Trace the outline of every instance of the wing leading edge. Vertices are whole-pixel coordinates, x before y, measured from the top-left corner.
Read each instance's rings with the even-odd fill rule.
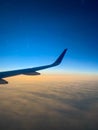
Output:
[[[37,73],[38,73],[39,76],[39,73],[37,72],[35,72],[41,70],[45,69],[59,65],[61,63],[64,56],[67,50],[66,48],[57,59],[55,62],[49,65],[42,66],[31,68],[16,70],[1,72],[0,73],[0,80],[2,78],[11,77],[9,76],[14,76],[22,74],[29,75],[37,75]]]

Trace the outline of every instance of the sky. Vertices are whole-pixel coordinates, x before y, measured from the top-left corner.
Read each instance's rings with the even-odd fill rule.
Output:
[[[26,68],[44,65],[52,63],[60,54],[65,48],[69,48],[68,49],[67,53],[61,65],[53,69],[45,70],[45,72],[51,72],[56,73],[54,72],[65,73],[89,73],[98,74],[98,16],[98,0],[35,0],[37,1],[29,0],[0,0],[0,62],[0,71],[3,71],[17,69]]]

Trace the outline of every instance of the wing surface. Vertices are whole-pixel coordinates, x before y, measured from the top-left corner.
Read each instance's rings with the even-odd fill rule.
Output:
[[[36,75],[37,75],[38,72],[35,71],[37,71],[49,68],[56,66],[60,64],[67,50],[66,48],[57,59],[54,63],[47,65],[36,67],[24,69],[16,70],[8,71],[0,72],[0,80],[2,78],[11,77],[9,76],[14,76],[22,74],[28,75],[34,75],[32,74]],[[31,73],[31,74],[30,74],[30,73]]]

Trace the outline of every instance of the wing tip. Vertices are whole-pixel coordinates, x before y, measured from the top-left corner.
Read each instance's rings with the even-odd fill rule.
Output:
[[[64,56],[66,53],[68,49],[67,48],[65,49],[64,50],[57,59],[52,65],[54,66],[59,65],[62,61],[64,57]]]

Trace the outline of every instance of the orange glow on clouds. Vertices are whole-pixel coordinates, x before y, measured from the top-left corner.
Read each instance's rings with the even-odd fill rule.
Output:
[[[61,75],[55,74],[42,74],[44,75],[32,76],[28,76],[24,75],[16,76],[8,78],[5,79],[9,81],[9,83],[19,84],[19,83],[23,84],[34,83],[43,83],[58,82],[56,83],[61,82],[67,82],[78,81],[87,80],[91,81],[94,80],[98,80],[98,75],[85,75],[79,74],[81,75],[77,74],[76,75],[74,74],[59,74]]]

